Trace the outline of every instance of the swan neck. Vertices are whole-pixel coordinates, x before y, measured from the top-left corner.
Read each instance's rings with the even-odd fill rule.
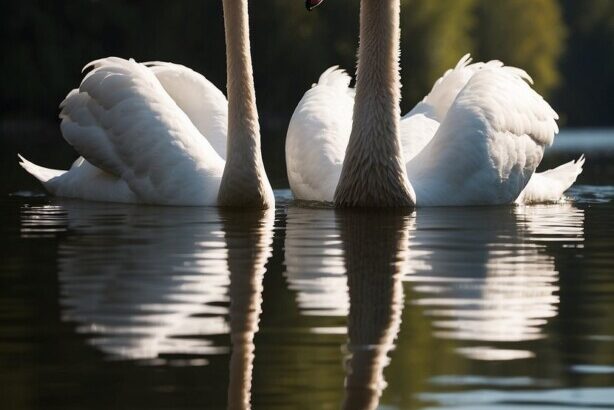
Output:
[[[361,0],[360,21],[360,37],[353,127],[347,149],[340,180],[335,196],[335,201],[338,206],[413,206],[415,202],[413,192],[407,178],[400,137],[400,75],[399,71],[400,17],[400,0]]]
[[[272,192],[265,172],[261,153],[260,130],[256,102],[250,46],[248,6],[247,0],[223,0],[226,47],[227,72],[228,117],[227,159],[218,197],[219,204],[223,206],[270,207],[272,199]]]

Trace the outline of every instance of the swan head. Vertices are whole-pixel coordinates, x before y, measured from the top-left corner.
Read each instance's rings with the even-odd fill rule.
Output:
[[[308,11],[310,11],[321,4],[325,0],[306,0],[306,7]]]

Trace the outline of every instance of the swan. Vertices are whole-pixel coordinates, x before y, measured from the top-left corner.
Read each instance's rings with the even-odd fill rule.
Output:
[[[399,121],[400,149],[397,153],[393,125],[399,119],[389,117],[398,109],[398,0],[362,0],[359,56],[356,89],[349,88],[351,78],[336,66],[325,71],[298,104],[289,125],[286,141],[287,171],[291,189],[298,200],[342,203],[349,179],[357,192],[385,190],[389,171],[382,163],[388,161],[394,166],[402,160],[416,206],[483,205],[558,201],[582,171],[584,157],[543,173],[534,173],[543,156],[544,149],[551,144],[558,129],[556,122],[558,116],[546,101],[530,87],[531,79],[522,69],[504,66],[500,61],[472,64],[468,55],[438,80],[429,94]],[[386,138],[394,147],[385,154],[379,147],[387,143]],[[377,129],[390,129],[387,135],[379,135]],[[388,190],[398,189],[398,185],[389,185]],[[307,5],[310,9],[320,3]]]
[[[260,149],[260,134],[253,81],[249,34],[247,0],[223,0],[226,42],[228,102],[218,89],[201,75],[181,65],[160,62],[140,63],[115,57],[105,58],[91,62],[84,69],[93,69],[85,75],[78,89],[72,90],[60,106],[61,129],[64,139],[81,154],[68,171],[47,169],[36,165],[19,155],[21,166],[40,181],[51,194],[88,200],[167,205],[210,206],[214,205],[265,208],[273,206],[274,196],[265,172]]]

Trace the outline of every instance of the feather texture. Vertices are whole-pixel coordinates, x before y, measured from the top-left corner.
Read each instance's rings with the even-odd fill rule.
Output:
[[[166,91],[201,133],[209,142],[221,158],[226,159],[226,152],[228,121],[228,103],[224,94],[214,85],[202,75],[185,66],[166,62],[150,62],[145,64],[151,69]]]
[[[299,103],[290,122],[286,139],[286,155],[287,171],[291,189],[297,199],[313,201],[332,202],[339,178],[352,125],[352,115],[354,104],[354,91],[349,88],[350,78],[345,71],[339,70],[336,66],[328,69],[321,75],[319,80],[304,96]]]
[[[521,69],[505,66],[499,61],[473,64],[467,54],[437,81],[428,95],[401,119],[401,138],[409,179],[416,193],[417,206],[491,204],[511,203],[525,199],[533,201],[553,201],[561,197],[564,191],[569,188],[582,169],[583,159],[579,165],[563,167],[567,172],[534,173],[542,158],[545,148],[551,144],[558,129],[556,122],[558,116],[545,100],[530,87],[532,81],[529,75]],[[290,185],[296,198],[303,200],[331,201],[337,183],[352,125],[353,91],[349,86],[349,76],[330,81],[339,70],[333,66],[322,75],[319,82],[304,95],[291,120],[286,143],[286,155]],[[528,184],[526,194],[522,192]]]
[[[564,193],[576,180],[578,176],[583,170],[583,166],[585,162],[585,158],[583,154],[579,159],[561,165],[556,168],[539,173],[534,174],[516,202],[520,204],[552,203],[561,201],[564,197]]]
[[[52,179],[50,171],[23,161],[24,168],[41,180],[49,191],[56,195],[95,200],[123,202],[140,202],[167,205],[215,205],[224,166],[224,161],[187,115],[170,95],[156,75],[156,71],[173,94],[182,93],[181,103],[194,119],[209,108],[215,111],[197,122],[203,132],[211,132],[218,144],[223,131],[224,99],[206,80],[187,68],[175,65],[157,64],[151,69],[143,64],[115,57],[111,57],[90,62],[83,70],[93,69],[85,75],[78,89],[72,90],[60,106],[61,129],[64,137],[82,156],[67,172],[56,171]],[[184,95],[190,81],[193,85],[193,95]],[[207,102],[195,103],[199,98],[212,99]]]

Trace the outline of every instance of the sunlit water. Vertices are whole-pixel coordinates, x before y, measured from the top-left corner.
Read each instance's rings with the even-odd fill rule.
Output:
[[[614,186],[582,184],[573,189],[569,203],[527,207],[437,208],[408,211],[345,211],[300,207],[293,203],[289,191],[277,190],[277,209],[266,212],[235,212],[206,208],[173,208],[90,203],[34,196],[12,196],[0,200],[1,269],[0,274],[0,408],[138,408],[385,409],[589,409],[614,407]]]

